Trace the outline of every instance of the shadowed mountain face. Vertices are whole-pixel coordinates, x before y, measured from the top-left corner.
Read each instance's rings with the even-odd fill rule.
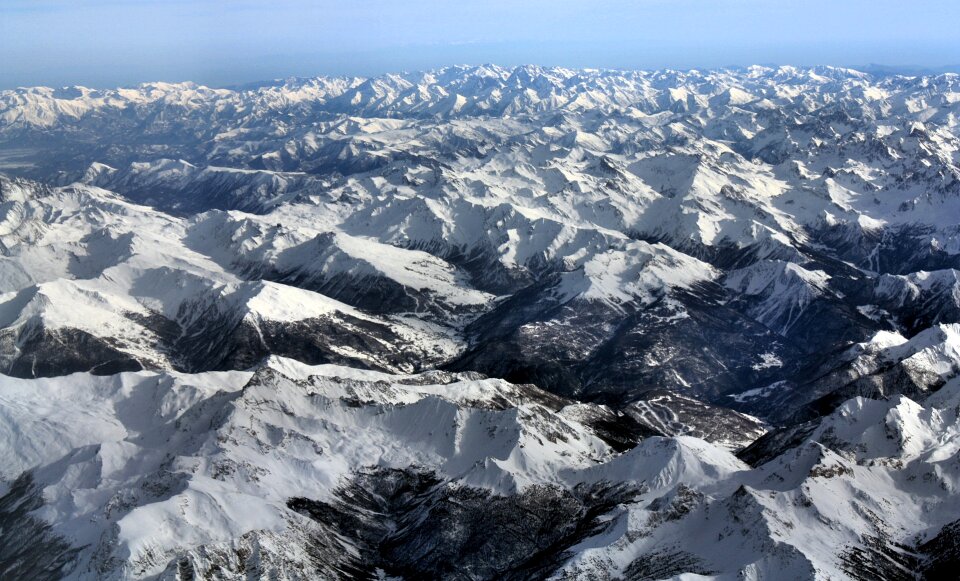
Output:
[[[485,66],[359,79],[299,79],[239,91],[160,83],[113,91],[34,88],[0,91],[0,430],[1,537],[21,529],[51,556],[46,565],[28,542],[0,543],[0,573],[53,578],[473,578],[665,578],[685,573],[759,578],[786,570],[794,578],[895,578],[948,568],[956,520],[951,417],[960,367],[960,76],[877,76],[828,67],[636,72]]]

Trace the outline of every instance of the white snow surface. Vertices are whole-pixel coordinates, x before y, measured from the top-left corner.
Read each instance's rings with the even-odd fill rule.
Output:
[[[327,500],[358,471],[370,467],[431,470],[447,485],[511,496],[544,485],[566,488],[609,482],[636,486],[637,494],[602,516],[608,526],[571,548],[554,579],[625,579],[647,565],[658,576],[677,579],[843,579],[853,577],[850,554],[871,554],[878,545],[905,554],[960,516],[960,341],[957,257],[960,253],[960,76],[878,77],[835,67],[760,67],[713,71],[615,71],[490,65],[364,78],[291,79],[244,89],[215,89],[190,83],[151,83],[115,90],[34,87],[0,91],[0,165],[45,182],[0,177],[0,372],[8,373],[36,336],[80,331],[140,363],[145,371],[23,379],[0,375],[0,495],[29,473],[43,502],[29,514],[79,551],[71,579],[173,579],[183,557],[198,558],[244,541],[299,567],[310,566],[289,498]],[[690,319],[679,296],[698,296],[719,311],[741,301],[745,315],[783,339],[813,306],[845,304],[837,280],[877,300],[848,310],[886,330],[836,346],[843,381],[894,370],[917,382],[917,394],[848,400],[762,466],[750,467],[731,453],[770,428],[754,417],[738,414],[744,433],[707,443],[669,407],[687,396],[654,397],[627,410],[668,433],[617,451],[589,419],[613,413],[602,405],[562,400],[528,385],[432,370],[470,349],[471,325],[541,279],[551,281],[538,300],[607,316],[581,340],[584,360],[617,331],[618,318],[666,303],[655,325]],[[322,321],[335,331],[332,352],[376,371],[333,365],[312,366],[276,355],[248,370],[188,374],[161,335],[187,340],[210,320],[244,325],[262,340],[265,329]],[[774,339],[744,359],[758,376],[797,369]],[[728,396],[736,404],[779,399],[789,382],[773,380]],[[887,311],[914,305],[932,317],[911,333]],[[59,157],[22,148],[34,136],[43,138]],[[631,354],[628,363],[662,365],[651,352]],[[49,168],[50,159],[78,159],[74,167]]]
[[[78,548],[105,542],[123,564],[109,575],[147,579],[166,570],[170,561],[190,548],[228,542],[252,531],[282,535],[295,520],[284,501],[301,496],[323,499],[355,469],[365,466],[429,468],[454,483],[510,494],[532,485],[560,485],[607,481],[637,484],[641,494],[609,515],[617,524],[576,547],[561,571],[579,576],[601,571],[620,572],[637,559],[679,551],[694,559],[698,568],[723,578],[777,571],[800,577],[841,578],[847,575],[837,549],[857,546],[863,536],[880,536],[898,543],[929,534],[957,513],[960,383],[952,381],[923,405],[900,395],[887,401],[852,399],[827,418],[804,444],[753,470],[727,451],[693,437],[649,438],[627,452],[615,453],[588,426],[544,408],[535,388],[464,376],[397,376],[330,365],[310,367],[289,359],[274,358],[255,371],[202,373],[136,372],[103,377],[79,374],[59,378],[0,381],[0,457],[6,487],[20,470],[31,470],[45,502],[34,514]],[[104,555],[83,549],[74,579],[95,579]]]

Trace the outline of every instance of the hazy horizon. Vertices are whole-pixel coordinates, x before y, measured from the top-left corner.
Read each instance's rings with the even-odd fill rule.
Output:
[[[0,90],[35,87],[63,88],[78,87],[99,90],[134,87],[149,83],[191,83],[212,88],[234,89],[268,84],[288,79],[306,79],[322,77],[346,77],[371,78],[386,74],[403,74],[432,71],[448,67],[501,66],[507,68],[527,65],[584,70],[639,71],[670,70],[684,71],[699,70],[736,70],[754,66],[772,67],[791,66],[802,68],[821,66],[830,66],[883,75],[895,75],[942,74],[947,73],[960,74],[960,64],[939,66],[891,65],[883,63],[844,64],[813,62],[800,64],[791,62],[750,62],[702,67],[694,66],[653,66],[647,67],[572,65],[550,63],[520,62],[506,64],[502,62],[489,61],[485,62],[459,62],[443,63],[432,66],[405,68],[386,68],[382,70],[371,70],[365,73],[346,70],[337,72],[317,72],[302,74],[292,71],[285,74],[270,75],[266,70],[263,76],[232,78],[228,76],[218,81],[205,81],[192,78],[165,77],[149,78],[113,83],[109,82],[19,83],[8,85],[0,84]]]
[[[365,0],[348,5],[300,0],[280,0],[269,5],[253,1],[119,0],[8,0],[0,10],[0,51],[6,62],[0,73],[0,89],[30,85],[112,87],[151,81],[191,81],[214,86],[228,86],[292,76],[345,75],[368,76],[389,72],[423,70],[456,64],[533,64],[579,68],[656,69],[716,68],[764,63],[861,67],[874,63],[892,67],[952,68],[960,64],[960,45],[954,23],[960,20],[960,4],[941,0],[926,2],[923,11],[900,2],[851,0],[840,5],[826,0],[814,0],[801,4],[754,0],[606,1],[602,5],[572,0],[533,0],[520,5],[504,1],[445,3],[435,0],[416,0],[401,4],[378,0]]]

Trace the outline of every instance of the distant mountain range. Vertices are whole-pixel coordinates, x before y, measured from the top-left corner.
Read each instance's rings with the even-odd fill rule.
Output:
[[[960,358],[960,75],[880,68],[754,67],[727,70],[634,72],[489,65],[367,78],[293,79],[233,89],[161,83],[111,90],[33,87],[0,93],[0,374],[0,577],[43,579],[664,579],[709,576],[725,579],[933,579],[958,565]]]

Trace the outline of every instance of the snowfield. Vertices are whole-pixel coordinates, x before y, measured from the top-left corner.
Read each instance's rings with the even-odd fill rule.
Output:
[[[841,68],[754,67],[711,71],[613,71],[488,65],[362,78],[288,79],[235,90],[159,82],[112,90],[32,87],[0,92],[0,159],[11,159],[0,176],[0,579],[463,579],[934,579],[954,576],[960,554],[960,76],[881,77]]]
[[[31,517],[31,527],[49,523],[42,540],[8,540],[6,571],[14,576],[30,576],[39,555],[50,560],[43,574],[68,573],[71,578],[172,578],[216,564],[221,576],[240,579],[250,569],[287,578],[309,577],[319,551],[331,569],[315,573],[337,578],[337,568],[356,567],[368,573],[400,566],[360,537],[340,536],[341,552],[330,553],[304,532],[332,524],[289,499],[305,499],[330,511],[362,508],[364,489],[352,480],[357,470],[429,473],[435,482],[424,495],[467,494],[511,498],[550,487],[563,492],[620,485],[618,502],[596,517],[594,534],[563,547],[569,559],[551,576],[573,578],[655,571],[664,577],[688,571],[733,578],[739,575],[837,578],[857,575],[864,561],[883,577],[903,576],[937,554],[925,555],[921,547],[957,514],[960,384],[953,380],[922,405],[902,395],[884,401],[855,398],[843,404],[793,447],[753,469],[724,448],[692,436],[648,437],[621,453],[604,438],[599,419],[619,420],[617,412],[594,406],[568,413],[574,403],[530,387],[454,374],[391,375],[330,365],[313,367],[274,357],[253,371],[188,374],[141,372],[104,376],[81,374],[41,380],[6,380],[0,388],[0,431],[4,438],[4,519],[12,518],[17,506],[43,499]],[[404,529],[390,531],[381,542],[406,542],[444,503],[424,498],[411,515],[369,514],[368,519],[414,518]],[[261,553],[244,555],[242,547],[259,543]],[[528,518],[513,512],[512,522]],[[891,556],[883,546],[899,547]]]

